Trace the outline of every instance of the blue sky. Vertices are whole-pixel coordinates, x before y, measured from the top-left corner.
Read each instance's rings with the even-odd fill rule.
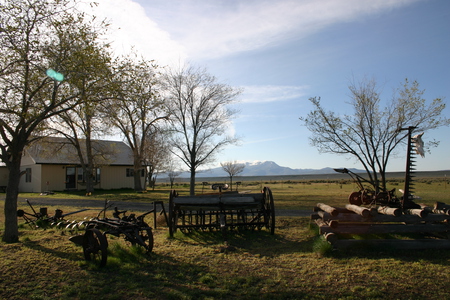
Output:
[[[450,0],[280,0],[276,1],[256,0],[98,0],[99,4],[94,13],[111,21],[110,37],[117,55],[127,53],[131,46],[148,59],[153,59],[161,66],[173,66],[186,62],[205,68],[220,81],[244,89],[237,106],[240,112],[229,129],[242,139],[240,145],[228,147],[217,156],[217,163],[225,161],[273,161],[280,165],[293,168],[362,167],[352,157],[318,153],[308,142],[309,132],[299,120],[313,108],[308,99],[315,96],[321,97],[323,106],[340,114],[351,113],[348,87],[351,81],[359,81],[366,77],[375,79],[382,92],[382,98],[388,101],[406,78],[419,81],[426,99],[445,98],[447,104],[450,96]],[[441,143],[423,158],[418,158],[417,171],[450,170],[449,147],[449,126],[428,132],[423,137],[424,141],[436,139]],[[398,155],[391,160],[388,171],[404,171],[406,149],[399,149]],[[450,118],[450,108],[446,108],[444,115]]]

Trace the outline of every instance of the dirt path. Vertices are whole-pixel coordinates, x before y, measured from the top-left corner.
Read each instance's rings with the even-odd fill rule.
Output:
[[[103,208],[105,204],[103,200],[95,200],[85,199],[81,200],[75,199],[65,199],[43,198],[28,198],[28,199],[36,210],[42,207],[49,205],[58,207],[59,206],[67,206],[77,208],[84,208],[88,207],[99,208],[99,209]],[[113,201],[113,205],[118,207],[121,210],[126,210],[130,212],[142,211],[143,212],[151,210],[154,206],[150,203],[137,202],[127,201]],[[294,216],[305,217],[311,215],[311,211],[307,210],[297,210],[279,209],[275,209],[276,216],[287,216],[291,217]],[[19,203],[23,204],[27,203],[25,198],[18,198]],[[166,206],[166,211],[168,211]]]

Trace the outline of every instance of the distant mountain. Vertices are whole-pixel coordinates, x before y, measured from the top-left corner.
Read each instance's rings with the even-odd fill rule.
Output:
[[[263,161],[261,162],[246,162],[243,172],[238,174],[238,176],[268,176],[291,175],[296,175],[319,174],[332,174],[336,173],[333,168],[311,169],[295,169],[287,167],[280,166],[272,161]],[[226,177],[229,175],[220,167],[211,169],[199,171],[196,176],[197,178],[206,177]],[[180,175],[180,177],[189,177],[189,172],[185,172]],[[348,169],[354,172],[360,172],[360,170],[352,169]]]

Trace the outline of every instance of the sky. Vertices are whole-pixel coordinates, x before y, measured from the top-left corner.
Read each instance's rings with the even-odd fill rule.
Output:
[[[299,169],[342,168],[363,168],[353,157],[319,153],[308,141],[311,134],[299,119],[306,116],[312,110],[311,97],[320,97],[322,106],[340,115],[351,114],[349,85],[367,78],[376,80],[383,100],[388,101],[407,78],[418,81],[426,99],[444,98],[447,105],[450,98],[450,1],[444,0],[176,0],[95,0],[100,4],[92,10],[98,17],[107,19],[111,23],[109,37],[116,55],[128,54],[131,48],[146,58],[154,60],[160,66],[178,66],[186,63],[204,68],[221,82],[243,90],[235,107],[239,111],[230,128],[241,140],[239,145],[228,147],[218,154],[216,163],[228,161],[273,161],[282,166]],[[441,143],[423,158],[417,157],[417,171],[450,170],[449,139],[450,127],[425,132],[423,141],[437,140]],[[391,158],[387,171],[404,171],[406,166],[406,149],[399,149],[398,154]],[[450,117],[450,106],[444,110],[443,116]]]

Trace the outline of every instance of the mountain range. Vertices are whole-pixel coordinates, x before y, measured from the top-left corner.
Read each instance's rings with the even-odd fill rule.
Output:
[[[295,169],[287,167],[280,166],[272,161],[262,161],[258,162],[248,162],[244,163],[245,167],[242,173],[237,174],[237,176],[269,176],[292,175],[322,174],[332,174],[336,173],[333,168],[311,169]],[[222,167],[213,168],[199,171],[196,175],[196,177],[227,177],[228,173],[225,172]],[[179,177],[189,177],[189,172],[182,172]],[[360,172],[360,170],[348,169],[354,172]]]

